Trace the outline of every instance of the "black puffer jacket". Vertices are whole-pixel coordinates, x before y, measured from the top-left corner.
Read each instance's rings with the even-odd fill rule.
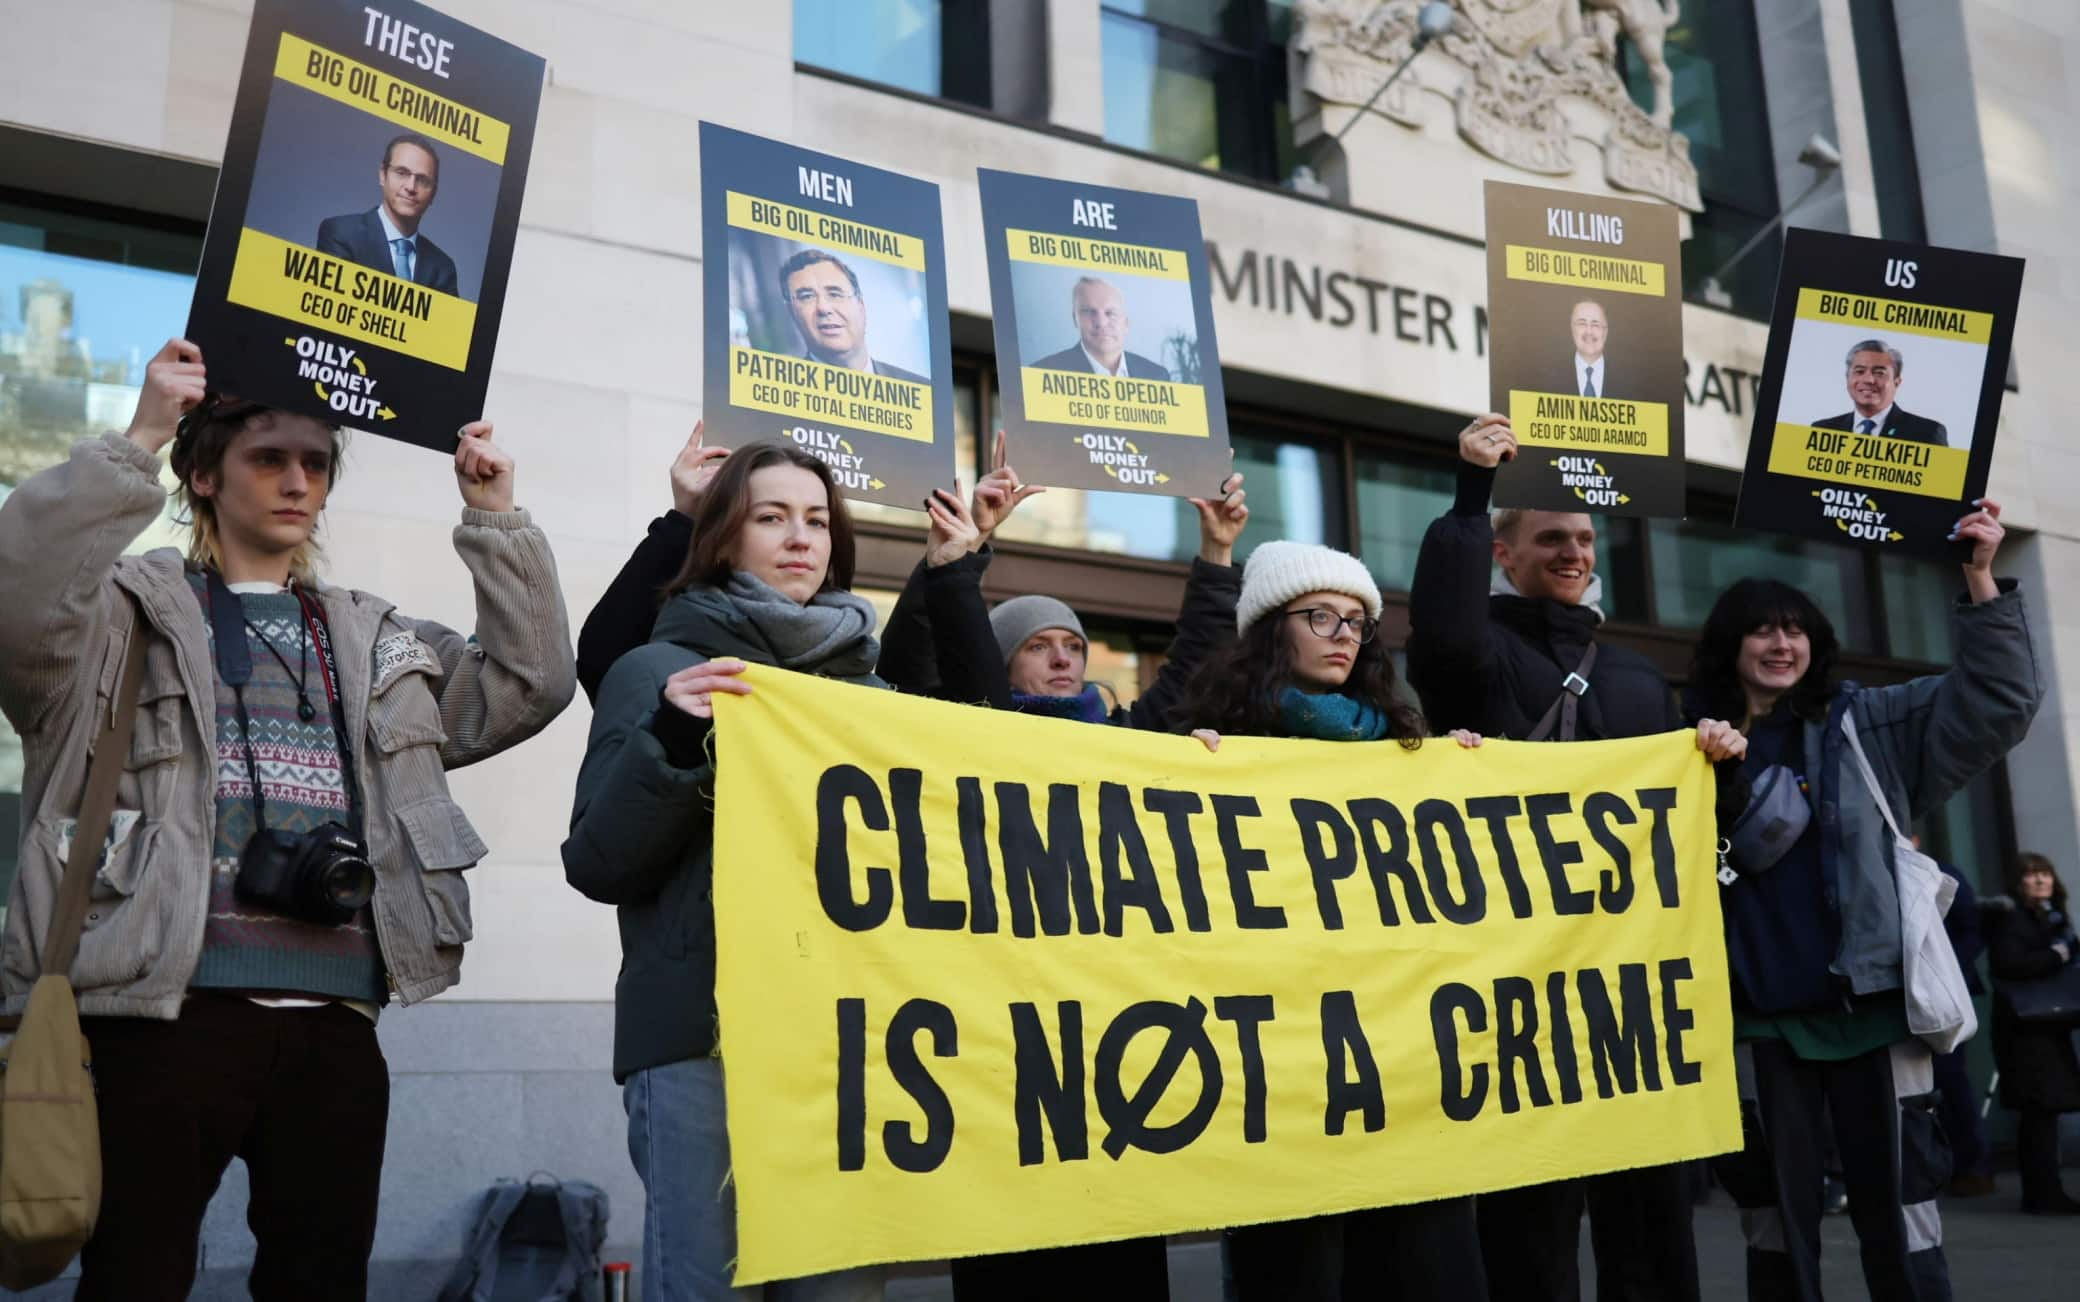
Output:
[[[1409,676],[1433,733],[1462,727],[1496,738],[1525,738],[1561,693],[1595,634],[1599,616],[1588,607],[1511,595],[1490,595],[1493,535],[1487,508],[1493,471],[1460,462],[1457,497],[1450,511],[1433,522],[1423,539],[1410,598]],[[1659,670],[1642,655],[1604,641],[1578,708],[1577,740],[1616,739],[1652,735],[1684,726],[1671,688]]]
[[[2076,1032],[2072,1026],[2042,1026],[2019,1022],[2007,1013],[2005,999],[1995,999],[1994,1050],[2000,1073],[2000,1098],[2005,1107],[2056,1112],[2080,1111],[2080,1057],[2076,1057]],[[2050,976],[2073,959],[2061,959],[2052,945],[2063,940],[2070,956],[2075,953],[2073,929],[2062,911],[2047,912],[2019,907],[1989,907],[1984,916],[1991,965],[1997,984]]]

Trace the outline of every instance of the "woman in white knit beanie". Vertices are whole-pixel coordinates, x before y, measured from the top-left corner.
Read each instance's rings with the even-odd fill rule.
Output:
[[[1180,723],[1216,751],[1222,734],[1362,741],[1394,740],[1412,750],[1426,733],[1420,713],[1394,694],[1395,671],[1378,634],[1382,602],[1378,587],[1361,562],[1346,553],[1318,545],[1281,541],[1263,544],[1247,559],[1237,611],[1238,640],[1199,669],[1178,711]],[[1360,1297],[1453,1300],[1486,1298],[1485,1278],[1472,1199],[1463,1197],[1231,1229],[1226,1236],[1229,1269],[1237,1302],[1271,1299],[1323,1302]],[[1479,745],[1478,735],[1454,733],[1462,746]]]

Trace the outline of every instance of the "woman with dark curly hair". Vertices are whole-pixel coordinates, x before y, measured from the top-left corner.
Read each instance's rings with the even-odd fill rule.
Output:
[[[1202,666],[1187,686],[1174,718],[1215,751],[1223,734],[1342,741],[1393,740],[1409,750],[1420,746],[1427,729],[1419,712],[1395,694],[1396,670],[1377,634],[1382,603],[1378,587],[1361,562],[1346,553],[1313,544],[1279,541],[1260,545],[1245,564],[1237,610],[1238,638]],[[1226,1244],[1235,1300],[1271,1299],[1330,1302],[1343,1298],[1485,1299],[1485,1278],[1471,1197],[1231,1229]],[[1461,745],[1478,746],[1477,734],[1454,733]]]
[[[2067,893],[2049,859],[2037,853],[2023,853],[2010,865],[2007,883],[2014,907],[1991,915],[1989,945],[1991,968],[2002,989],[1994,1003],[1994,1053],[2000,1073],[2000,1101],[2021,1114],[2016,1143],[2024,1212],[2042,1215],[2080,1215],[2080,1203],[2065,1193],[2059,1177],[2058,1118],[2064,1112],[2080,1111],[2080,1064],[2072,1025],[2031,1023],[2018,1020],[2004,990],[2007,983],[2051,976],[2073,962],[2080,949],[2067,908]]]
[[[1948,672],[1876,689],[1833,681],[1839,643],[1828,618],[1804,592],[1774,579],[1743,578],[1719,596],[1696,647],[1685,711],[1691,716],[1740,719],[1748,747],[1733,797],[1720,803],[1731,845],[1722,893],[1745,1136],[1744,1149],[1715,1162],[1717,1174],[1743,1210],[1750,1297],[1818,1302],[1823,1135],[1831,1120],[1870,1295],[1877,1299],[1944,1299],[1950,1296],[1936,1197],[1950,1178],[1950,1152],[1938,1123],[1931,1048],[1909,1026],[1909,972],[1902,932],[1936,925],[1949,901],[1947,879],[1898,853],[1897,833],[1997,762],[2025,733],[2043,695],[2021,595],[1990,572],[2003,533],[1997,503],[1986,501],[1959,521],[1952,536],[1970,545],[1965,598],[1952,609],[1956,663]]]

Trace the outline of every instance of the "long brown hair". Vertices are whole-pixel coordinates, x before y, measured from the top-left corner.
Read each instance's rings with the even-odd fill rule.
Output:
[[[683,566],[663,590],[666,599],[696,585],[719,587],[727,583],[733,568],[729,558],[752,505],[750,479],[757,470],[786,464],[810,471],[824,486],[829,504],[830,558],[820,591],[849,590],[854,578],[856,547],[852,518],[826,464],[791,442],[758,441],[732,451],[703,495],[694,524],[694,537]]]
[[[218,473],[235,438],[248,429],[270,429],[279,414],[274,408],[220,395],[210,395],[182,417],[170,453],[170,466],[179,483],[174,491],[178,519],[191,527],[187,559],[197,566],[222,570],[222,560],[219,528],[214,498],[194,492],[195,476]],[[321,546],[314,533],[291,554],[290,573],[298,583],[314,584]],[[324,425],[330,434],[331,448],[327,494],[338,484],[343,466],[344,434],[338,425]]]
[[[2021,890],[2022,877],[2027,873],[2040,870],[2051,874],[2054,884],[2050,904],[2061,912],[2066,910],[2067,891],[2052,862],[2044,855],[2032,852],[2024,852],[2017,855],[2009,866],[2007,881],[2009,893],[2018,906],[2028,907]]]
[[[1280,611],[1267,612],[1238,637],[1207,660],[1189,681],[1174,718],[1179,728],[1206,728],[1238,736],[1280,736],[1280,693],[1286,686],[1295,686],[1293,659]],[[1388,719],[1389,735],[1407,749],[1417,749],[1428,730],[1419,711],[1395,693],[1395,668],[1382,640],[1378,636],[1359,646],[1341,694],[1380,710]]]

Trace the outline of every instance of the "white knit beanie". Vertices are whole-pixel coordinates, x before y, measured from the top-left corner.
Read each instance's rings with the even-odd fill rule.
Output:
[[[1378,619],[1383,606],[1379,588],[1361,561],[1345,552],[1320,545],[1280,540],[1261,544],[1250,555],[1244,567],[1242,589],[1237,608],[1237,632],[1246,632],[1260,617],[1276,611],[1295,598],[1314,592],[1334,592],[1360,601],[1371,618]]]

